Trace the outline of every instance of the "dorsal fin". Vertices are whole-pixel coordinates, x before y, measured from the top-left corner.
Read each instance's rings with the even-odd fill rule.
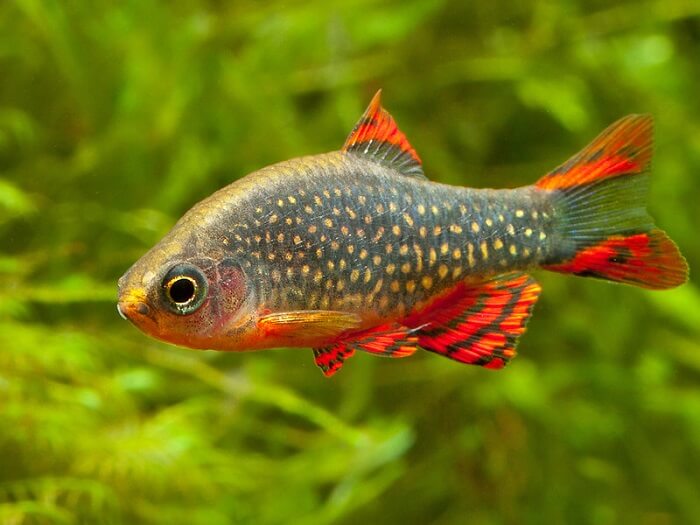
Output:
[[[393,118],[381,105],[381,89],[374,96],[367,109],[345,142],[342,151],[364,156],[395,169],[404,175],[424,178],[421,160],[416,152],[399,128]]]

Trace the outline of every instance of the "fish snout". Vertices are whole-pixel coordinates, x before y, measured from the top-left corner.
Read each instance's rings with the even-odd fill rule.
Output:
[[[145,318],[155,321],[152,314],[152,309],[148,304],[145,292],[141,289],[130,290],[123,294],[120,294],[118,301],[117,308],[119,314],[123,319],[136,322]]]

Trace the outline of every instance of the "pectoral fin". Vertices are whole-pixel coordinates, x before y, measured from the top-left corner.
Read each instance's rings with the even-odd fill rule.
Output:
[[[258,326],[264,335],[273,337],[292,338],[301,340],[325,338],[332,338],[338,336],[344,332],[355,329],[361,325],[361,319],[357,314],[339,311],[313,310],[302,310],[267,314],[258,319]]]

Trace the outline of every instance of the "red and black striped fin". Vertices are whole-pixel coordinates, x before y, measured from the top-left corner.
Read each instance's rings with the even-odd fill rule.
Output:
[[[342,341],[331,346],[313,349],[314,356],[316,365],[320,368],[326,377],[329,377],[336,373],[343,365],[346,359],[350,358],[355,352],[353,348],[349,347]]]
[[[418,337],[415,331],[397,323],[392,323],[379,326],[362,333],[360,337],[354,340],[352,343],[355,349],[360,350],[380,356],[385,357],[398,358],[407,357],[413,354],[417,350]]]
[[[392,116],[381,106],[381,89],[374,96],[365,112],[345,142],[342,151],[361,155],[391,167],[405,175],[424,178],[421,160],[415,150],[410,144],[404,134],[398,127]]]
[[[418,336],[415,331],[396,323],[392,323],[376,327],[353,335],[351,339],[340,341],[327,347],[313,349],[316,363],[326,376],[331,376],[341,368],[345,360],[353,355],[356,349],[384,357],[399,358],[411,356],[417,350]]]
[[[493,369],[503,368],[515,355],[517,340],[524,332],[533,307],[538,298],[541,288],[531,276],[521,273],[510,273],[478,285],[460,284],[453,292],[435,302],[426,309],[406,320],[407,324],[421,323],[418,343],[420,347],[463,363],[478,365]]]
[[[620,120],[609,127],[581,152],[537,182],[536,186],[551,193],[555,208],[557,220],[555,236],[558,240],[550,259],[544,262],[543,267],[549,270],[605,279],[653,289],[671,288],[686,282],[688,270],[686,262],[677,247],[664,231],[657,228],[646,210],[653,137],[653,121],[649,115],[631,115]]]

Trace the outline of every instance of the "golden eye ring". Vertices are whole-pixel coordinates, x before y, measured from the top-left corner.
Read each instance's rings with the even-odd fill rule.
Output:
[[[195,279],[188,276],[182,275],[171,279],[166,285],[167,292],[171,300],[178,305],[185,306],[192,302],[196,297],[198,285]]]
[[[163,299],[167,307],[174,313],[181,315],[187,315],[197,310],[204,302],[207,296],[208,287],[206,278],[202,272],[195,266],[187,264],[178,264],[170,269],[166,274],[162,282]]]

